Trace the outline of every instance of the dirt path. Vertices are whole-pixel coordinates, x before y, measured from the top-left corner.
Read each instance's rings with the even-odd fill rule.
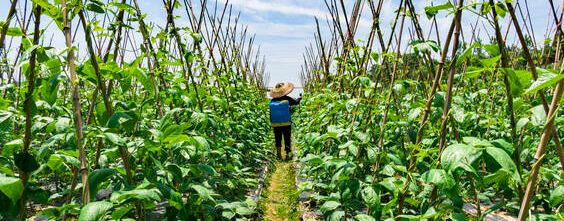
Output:
[[[295,182],[295,177],[293,163],[292,161],[283,161],[275,163],[274,171],[270,177],[269,184],[266,193],[267,198],[264,201],[264,219],[270,221],[288,221],[299,220],[299,214],[297,198],[298,197]]]

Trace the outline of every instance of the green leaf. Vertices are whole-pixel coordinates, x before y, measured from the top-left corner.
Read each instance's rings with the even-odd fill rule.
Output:
[[[193,52],[191,51],[186,51],[186,54],[185,52],[184,57],[187,63],[189,64],[193,63],[195,56]]]
[[[108,121],[106,126],[109,128],[117,128],[123,124],[124,124],[132,120],[133,118],[126,113],[124,112],[117,112],[113,114]],[[125,126],[127,126],[126,124]]]
[[[430,19],[434,17],[438,12],[442,10],[453,9],[454,7],[449,0],[445,3],[440,5],[432,6],[427,6],[424,8],[427,18]]]
[[[57,7],[52,4],[50,4],[48,0],[33,0],[31,1],[41,6],[42,10],[42,14],[51,17],[59,29],[62,30],[63,28],[63,23],[62,10],[61,10]],[[61,4],[59,3],[61,2],[57,3],[58,1],[59,0],[55,1],[55,4]]]
[[[447,147],[443,152],[441,156],[441,162],[444,169],[450,172],[452,172],[458,168],[461,168],[469,172],[475,173],[474,169],[470,165],[481,156],[481,151],[480,151],[472,146],[464,144],[454,144]]]
[[[432,183],[436,185],[440,190],[448,190],[455,186],[455,181],[453,177],[444,170],[442,169],[431,169],[423,174],[421,178],[422,181],[426,183]]]
[[[466,215],[459,213],[454,213],[452,214],[451,214],[449,218],[454,221],[466,221],[470,220],[466,217]]]
[[[472,56],[472,52],[475,51],[473,50],[481,46],[481,44],[480,42],[476,42],[469,47],[464,50],[459,56],[457,60],[457,66],[461,65],[462,63],[466,61],[466,59]]]
[[[496,12],[498,16],[499,17],[504,18],[506,15],[508,11],[507,10],[507,9],[503,3],[504,2],[496,2],[495,7]]]
[[[367,186],[361,191],[362,197],[365,202],[370,209],[374,209],[380,206],[381,201],[380,197],[373,187],[369,186]]]
[[[550,204],[551,207],[556,208],[557,206],[558,205],[564,201],[564,186],[562,185],[560,185],[551,191],[550,192],[549,200]]]
[[[345,217],[345,212],[340,210],[332,212],[328,217],[327,220],[332,221],[339,221],[343,220],[344,215]]]
[[[9,198],[11,199],[12,203],[16,203],[20,198],[22,194],[23,190],[24,187],[22,182],[19,178],[7,177],[0,177],[0,191]]]
[[[14,160],[16,165],[21,171],[30,173],[38,169],[39,169],[40,166],[38,162],[34,156],[29,153],[25,152],[26,153],[18,153],[14,155]]]
[[[533,82],[530,86],[525,92],[525,94],[530,94],[551,86],[555,84],[559,81],[563,79],[564,79],[564,74],[558,74],[550,71],[546,69],[538,68],[537,67],[537,71],[539,74],[538,79]]]
[[[86,5],[86,9],[89,11],[96,12],[94,13],[104,14],[105,12],[104,8],[101,5],[93,3],[90,3]]]
[[[128,200],[133,199],[141,201],[153,202],[154,201],[160,201],[161,197],[160,196],[160,192],[156,189],[133,189],[135,190],[114,192],[110,198],[111,201],[118,203],[122,203]]]
[[[191,188],[195,190],[202,199],[207,200],[214,202],[216,201],[211,197],[211,190],[203,186],[199,185],[192,185]]]
[[[253,214],[253,212],[249,207],[245,206],[238,206],[236,209],[236,213],[242,216],[248,216]]]
[[[536,127],[540,126],[544,126],[544,125],[547,120],[547,118],[545,110],[543,105],[542,104],[534,107],[530,110],[532,115],[531,116],[531,124]]]
[[[502,149],[495,147],[486,147],[485,151],[487,155],[491,157],[497,164],[498,165],[487,165],[488,169],[492,169],[497,170],[498,167],[503,169],[509,172],[514,180],[516,181],[520,181],[520,177],[517,171],[517,168],[511,157]],[[488,162],[487,160],[486,163]]]
[[[529,119],[527,118],[522,118],[520,119],[519,119],[516,125],[516,129],[517,131],[521,131],[523,128],[524,127],[529,123]],[[544,112],[544,109],[543,110]]]
[[[129,73],[137,79],[143,86],[147,96],[150,97],[154,97],[155,93],[153,83],[151,79],[147,74],[146,71],[137,67],[133,67],[128,70]]]
[[[377,220],[373,217],[365,214],[358,214],[360,215],[356,215],[354,219],[358,221],[375,221]]]
[[[514,150],[514,148],[512,144],[508,142],[503,139],[499,139],[497,140],[491,141],[491,142],[495,147],[503,149],[504,151],[510,155],[513,154]]]
[[[490,57],[492,58],[480,59],[479,61],[482,65],[485,68],[489,68],[498,64],[499,60],[501,59],[501,55],[497,55],[499,56]]]
[[[422,108],[413,108],[415,109],[411,109],[408,114],[408,119],[409,121],[413,121],[419,118],[420,115],[422,111]]]
[[[98,169],[89,174],[88,179],[89,186],[90,188],[90,195],[95,197],[100,188],[100,184],[106,181],[112,176],[117,173],[116,172],[116,171],[112,169],[106,168],[102,169]]]
[[[491,57],[496,57],[501,55],[499,47],[497,44],[489,44],[487,45],[482,45],[482,46],[488,53]]]
[[[105,201],[99,201],[97,202],[93,202],[89,203],[81,209],[79,219],[77,220],[82,221],[95,221],[102,220],[107,212],[113,207],[113,203]]]
[[[330,211],[334,211],[336,209],[342,204],[336,201],[326,201],[321,207],[320,209],[324,214],[330,212]]]
[[[236,214],[234,212],[230,211],[222,211],[222,217],[223,217],[229,220],[233,220],[231,219],[234,218]]]
[[[11,36],[15,37],[24,36],[24,34],[20,28],[18,27],[10,27],[9,29],[8,27],[6,34],[7,36]]]
[[[120,10],[123,10],[128,13],[132,15],[135,15],[136,13],[136,11],[134,7],[128,4],[124,4],[115,2],[110,2],[109,5],[113,5],[114,6]]]
[[[436,41],[431,40],[423,41],[417,40],[412,42],[411,42],[410,46],[411,45],[413,49],[416,54],[423,54],[428,53],[432,51],[436,52],[440,50],[439,46]]]
[[[203,40],[203,35],[198,33],[192,33],[190,34],[196,45],[201,43]]]
[[[117,134],[108,132],[105,132],[103,135],[106,139],[107,140],[111,142],[112,144],[120,146],[125,146],[126,144],[126,143],[125,139],[124,139]]]
[[[501,68],[502,72],[507,75],[508,79],[510,85],[511,93],[514,97],[520,96],[524,89],[524,87],[519,79],[519,78],[514,70],[510,68]]]

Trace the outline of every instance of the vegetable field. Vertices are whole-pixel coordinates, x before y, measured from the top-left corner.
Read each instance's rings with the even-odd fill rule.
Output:
[[[306,46],[300,76],[305,95],[293,115],[294,159],[284,163],[276,163],[266,92],[270,80],[264,53],[229,1],[177,0],[151,1],[167,20],[162,26],[150,21],[140,6],[141,0],[2,0],[0,7],[7,12],[0,25],[0,220],[295,220],[299,216],[314,220],[490,220],[494,217],[510,220],[564,220],[564,157],[561,141],[564,112],[560,107],[564,88],[563,2],[547,0],[546,27],[535,26],[530,13],[530,0],[436,0],[423,2],[412,0],[318,0],[326,9],[324,17],[314,18],[311,43]],[[382,23],[382,15],[393,11],[393,22]],[[540,40],[533,30],[547,29]],[[65,41],[64,47],[53,46],[56,40]]]

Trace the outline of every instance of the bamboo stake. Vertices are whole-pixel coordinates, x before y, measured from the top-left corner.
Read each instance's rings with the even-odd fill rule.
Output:
[[[0,53],[3,49],[4,51],[5,43],[5,39],[9,26],[11,22],[12,17],[16,14],[16,9],[17,0],[12,0],[12,2],[9,9],[7,18],[6,19],[3,24],[3,25],[0,30],[1,30],[0,37]]]
[[[75,125],[76,140],[77,148],[79,153],[80,167],[80,172],[82,180],[82,192],[83,200],[82,198],[83,206],[90,202],[90,195],[88,177],[88,165],[85,148],[82,144],[83,138],[84,137],[83,130],[82,107],[80,101],[80,90],[79,86],[80,82],[76,73],[74,49],[71,37],[71,21],[69,20],[68,13],[69,9],[66,0],[61,0],[64,23],[63,31],[65,38],[66,45],[68,49],[67,56],[67,64],[73,90],[73,109]]]
[[[512,142],[515,149],[515,153],[513,159],[518,168],[518,173],[521,174],[520,169],[521,162],[519,154],[520,150],[516,128],[515,114],[513,107],[513,96],[511,92],[511,88],[510,84],[509,79],[506,73],[503,73],[503,79],[505,86],[505,90],[507,98],[507,110],[510,114],[510,119]],[[494,24],[496,38],[499,49],[501,53],[501,68],[509,68],[509,64],[507,52],[505,46],[505,42],[502,37],[499,26],[497,13],[495,7],[492,7],[493,24]],[[517,193],[521,196],[522,195],[522,191],[519,185]],[[494,0],[489,0],[490,5],[494,5]]]
[[[512,20],[515,25],[515,29],[520,41],[522,47],[523,53],[531,70],[532,75],[534,80],[538,80],[538,74],[536,70],[536,66],[527,46],[527,44],[514,11],[513,5],[511,3],[505,2]],[[553,140],[555,144],[556,148],[557,155],[560,161],[562,169],[564,169],[564,155],[562,151],[562,147],[556,127],[552,128]],[[544,93],[542,90],[539,90],[538,94],[541,99],[546,115],[549,111],[549,107]],[[516,157],[520,157],[520,153],[516,153]]]
[[[554,125],[554,121],[556,117],[556,113],[558,109],[558,105],[562,96],[563,89],[564,85],[564,80],[560,80],[554,91],[551,106],[549,112],[547,116],[547,121],[544,128],[543,132],[534,157],[533,164],[534,165],[531,170],[527,186],[522,200],[518,218],[519,221],[523,221],[527,218],[529,211],[530,201],[535,190],[538,175],[542,162],[541,160],[546,152],[546,148],[552,134]]]
[[[25,122],[24,142],[23,146],[22,151],[24,158],[28,158],[29,154],[29,150],[32,140],[32,133],[31,133],[33,117],[34,116],[32,108],[34,104],[33,95],[35,88],[37,56],[37,48],[31,52],[29,60],[29,74],[26,80],[28,81],[27,91],[24,102]],[[31,174],[26,171],[20,171],[20,178],[23,184],[23,189],[22,194],[19,201],[19,205],[21,210],[19,216],[19,220],[22,221],[26,220],[27,214],[26,204],[27,198],[27,185]],[[38,45],[40,36],[40,25],[41,13],[42,9],[39,5],[33,4],[34,17],[35,21],[33,40],[33,45]]]

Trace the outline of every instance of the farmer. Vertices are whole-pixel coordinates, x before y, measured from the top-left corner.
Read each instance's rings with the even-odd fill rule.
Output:
[[[270,119],[272,124],[275,137],[275,144],[277,151],[277,158],[282,159],[281,151],[282,143],[282,138],[284,139],[284,143],[286,154],[287,159],[291,158],[292,154],[291,149],[291,110],[290,106],[294,106],[300,104],[301,96],[296,100],[288,96],[294,89],[294,84],[287,82],[284,83],[279,83],[270,91],[270,95],[272,99],[269,105],[270,107]]]

